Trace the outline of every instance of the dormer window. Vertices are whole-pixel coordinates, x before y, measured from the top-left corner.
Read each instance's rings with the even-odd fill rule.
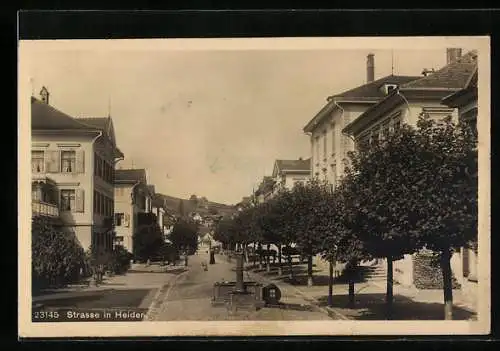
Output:
[[[43,103],[48,104],[49,104],[49,95],[50,95],[47,88],[45,86],[41,89],[40,93],[41,99]]]
[[[396,84],[387,84],[384,86],[385,94],[389,94],[398,87],[397,86]]]

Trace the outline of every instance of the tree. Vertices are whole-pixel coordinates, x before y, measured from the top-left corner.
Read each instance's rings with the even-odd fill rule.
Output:
[[[415,184],[420,181],[417,174],[412,170],[415,166],[415,151],[420,147],[414,128],[404,125],[400,130],[387,136],[382,142],[375,141],[368,147],[362,148],[357,152],[350,153],[350,164],[346,170],[352,200],[348,203],[347,211],[350,215],[350,226],[370,254],[378,258],[385,258],[387,262],[387,285],[386,302],[387,318],[391,319],[393,296],[393,261],[400,258],[405,254],[412,254],[420,248],[418,233],[414,230],[418,211],[418,206],[410,201]]]
[[[283,244],[288,249],[295,240],[295,231],[289,228],[288,215],[288,205],[291,201],[290,193],[287,188],[283,188],[271,199],[261,205],[261,209],[258,218],[263,240],[278,246],[278,274],[283,275],[282,259],[283,251]],[[293,271],[293,267],[291,263],[291,255],[288,255],[289,271],[290,279],[294,280]]]
[[[308,183],[297,183],[290,191],[286,193],[280,198],[282,215],[279,224],[283,228],[282,240],[287,241],[293,238],[300,249],[308,258],[308,286],[313,286],[312,261],[313,255],[319,253],[322,248],[322,238],[328,227],[329,196],[328,195],[330,191],[327,183],[312,178]]]
[[[137,229],[133,236],[133,254],[135,259],[141,261],[146,261],[157,256],[160,248],[164,242],[163,235],[160,228],[157,223],[152,223],[150,224],[140,225]]]
[[[415,204],[418,215],[414,230],[418,231],[423,247],[434,251],[438,257],[443,275],[444,315],[446,320],[453,319],[453,307],[452,274],[450,263],[453,251],[465,246],[472,246],[477,242],[478,208],[478,179],[476,138],[472,130],[464,123],[454,123],[450,116],[441,123],[437,123],[428,116],[422,115],[418,122],[418,140],[420,147],[415,154],[415,178],[420,180],[414,184],[411,202]]]
[[[219,212],[216,207],[212,206],[210,206],[208,211],[210,215],[214,216],[219,214]]]
[[[198,245],[198,226],[195,222],[180,218],[182,219],[178,219],[173,228],[172,232],[169,236],[169,240],[170,240],[177,251],[186,250],[196,250]]]
[[[64,232],[59,228],[53,225],[50,219],[40,216],[32,218],[32,273],[33,289],[35,290],[51,286],[63,285],[78,279],[80,270],[85,264],[85,255],[84,250],[73,233],[69,233]]]
[[[346,206],[351,200],[352,191],[349,189],[350,181],[345,177],[341,183],[336,187],[328,201],[329,206],[325,209],[325,213],[328,212],[328,227],[323,233],[321,253],[322,258],[329,262],[329,285],[328,304],[331,306],[333,302],[333,267],[336,262],[345,263],[344,275],[347,277],[349,286],[349,306],[354,308],[354,289],[356,269],[360,261],[368,258],[362,242],[356,235],[355,231],[351,230],[349,218],[350,219],[349,206]]]
[[[393,267],[392,262],[405,254],[411,254],[424,247],[439,253],[443,272],[446,318],[451,318],[452,299],[450,258],[453,248],[464,245],[470,240],[477,227],[477,180],[473,177],[475,166],[473,139],[465,129],[452,123],[450,117],[441,124],[434,122],[427,116],[420,116],[416,129],[405,124],[399,131],[388,136],[381,142],[377,142],[350,155],[351,163],[346,172],[352,199],[346,203],[352,229],[362,242],[365,249],[375,257],[385,257],[387,261],[387,317],[391,318],[393,294]]]

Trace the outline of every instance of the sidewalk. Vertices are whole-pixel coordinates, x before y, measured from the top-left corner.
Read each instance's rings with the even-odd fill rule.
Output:
[[[185,267],[180,265],[176,266],[161,267],[157,265],[152,265],[148,267],[141,267],[137,266],[122,275],[116,275],[103,278],[103,282],[97,287],[93,281],[89,283],[72,284],[62,288],[52,289],[46,289],[41,293],[32,297],[32,303],[40,303],[45,301],[95,296],[113,290],[155,289],[159,289],[168,282],[170,278],[185,271]]]
[[[348,285],[335,282],[333,288],[333,307],[327,306],[328,284],[328,271],[314,266],[313,279],[315,285],[308,287],[306,283],[305,268],[306,264],[293,266],[297,280],[293,285],[288,279],[288,269],[284,266],[284,276],[278,276],[276,267],[271,267],[271,272],[266,272],[265,268],[261,270],[251,267],[246,269],[252,276],[259,276],[266,284],[275,283],[282,291],[298,295],[325,312],[336,318],[359,320],[385,320],[385,302],[386,288],[384,282],[366,281],[355,283],[355,307],[351,309],[347,308],[348,300]],[[443,290],[421,290],[406,288],[400,285],[394,285],[394,296],[393,319],[400,320],[443,320]],[[453,290],[454,304],[454,319],[467,320],[476,318],[476,303],[466,300],[460,290]]]

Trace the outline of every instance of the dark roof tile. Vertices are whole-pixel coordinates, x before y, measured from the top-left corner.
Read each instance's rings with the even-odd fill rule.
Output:
[[[411,89],[456,89],[456,90],[464,88],[475,68],[477,63],[477,52],[473,50],[460,57],[456,62],[449,64],[429,75],[402,85],[400,90]]]
[[[421,78],[420,76],[405,76],[389,75],[373,81],[373,82],[368,83],[346,91],[342,93],[331,96],[330,98],[342,100],[343,99],[351,99],[349,98],[364,100],[378,100],[386,96],[385,92],[380,88],[387,84],[394,84],[398,86]]]
[[[32,130],[84,130],[97,131],[98,128],[80,122],[72,117],[45,103],[33,97],[31,99],[31,126]]]
[[[288,160],[276,160],[277,168],[278,166],[279,171],[283,172],[284,171],[309,171],[310,169],[310,163],[311,159],[309,157],[308,159]]]
[[[145,169],[117,169],[119,170],[115,170],[115,182],[124,183],[133,183],[141,181],[144,182],[146,181],[146,173]]]

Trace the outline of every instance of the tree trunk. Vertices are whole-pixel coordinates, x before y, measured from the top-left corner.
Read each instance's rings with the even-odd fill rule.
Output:
[[[328,306],[330,306],[330,308],[333,304],[333,261],[330,260],[329,263],[329,273],[328,292]]]
[[[347,268],[348,280],[348,307],[350,308],[354,308],[355,306],[355,280],[354,272],[355,274],[356,263],[352,262],[349,262],[346,268]]]
[[[259,242],[258,248],[259,252],[259,269],[262,269],[263,263],[262,246]]]
[[[256,266],[256,258],[257,260],[256,253],[256,249],[257,247],[255,242],[254,241],[253,252],[253,256],[252,254],[253,258],[252,256],[253,260],[253,268],[257,267]]]
[[[453,302],[452,279],[452,274],[450,262],[451,257],[451,253],[448,249],[441,254],[441,265],[443,277],[443,282],[444,304],[444,320],[453,320]]]
[[[386,289],[387,287],[386,296],[386,316],[388,320],[392,319],[393,297],[393,260],[392,256],[389,256],[385,259],[387,259],[387,284]]]
[[[248,251],[248,246],[246,242],[244,245],[244,259],[245,261],[243,262],[247,263],[249,262]]]
[[[282,247],[280,243],[278,246],[278,275],[281,276],[283,275],[282,264]]]
[[[289,278],[292,282],[294,279],[293,264],[292,259],[292,255],[288,255],[289,272]]]
[[[307,281],[307,286],[311,287],[312,285],[313,287],[313,258],[311,254],[309,254],[308,257],[308,261],[307,272],[308,276]]]
[[[353,276],[352,275],[349,279],[349,285],[348,290],[349,300],[348,304],[349,308],[354,308],[355,306],[355,285]]]

